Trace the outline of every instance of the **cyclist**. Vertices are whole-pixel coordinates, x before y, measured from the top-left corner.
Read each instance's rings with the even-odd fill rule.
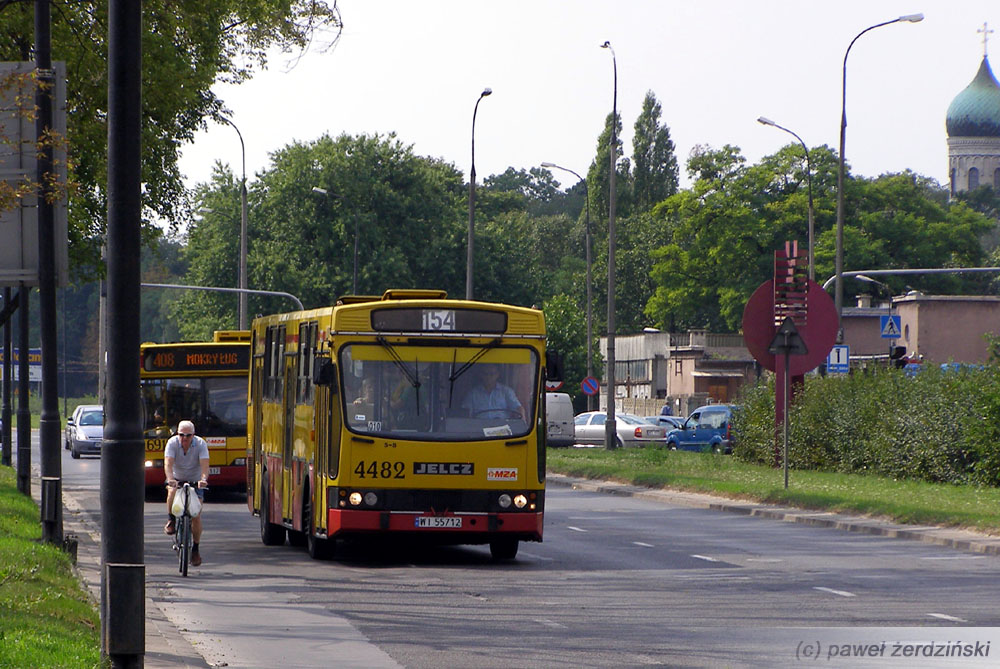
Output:
[[[178,484],[188,483],[195,488],[200,499],[204,502],[204,489],[207,485],[209,470],[209,452],[207,442],[196,435],[193,422],[186,420],[179,421],[177,434],[169,439],[165,447],[164,467],[168,490],[167,497],[168,521],[164,529],[166,535],[173,535],[176,531],[175,519],[170,510]],[[199,543],[202,531],[201,513],[192,519],[191,525],[193,542],[191,560],[192,566],[199,566],[202,561],[199,551]]]

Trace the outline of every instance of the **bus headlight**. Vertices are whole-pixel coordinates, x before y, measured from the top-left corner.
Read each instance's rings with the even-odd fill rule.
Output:
[[[511,496],[506,493],[502,493],[498,498],[498,503],[501,508],[506,509],[510,507],[512,502]]]
[[[354,491],[356,492],[351,492],[348,499],[349,503],[353,506],[359,506],[362,502],[362,493]]]
[[[364,503],[368,506],[375,506],[378,502],[378,497],[376,493],[370,491],[364,494]]]
[[[522,494],[519,494],[514,497],[514,505],[519,509],[523,509],[527,504],[527,500],[526,496]]]

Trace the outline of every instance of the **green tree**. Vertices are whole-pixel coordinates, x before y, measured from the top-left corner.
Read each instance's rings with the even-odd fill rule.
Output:
[[[677,192],[678,186],[678,165],[668,127],[659,123],[663,109],[652,91],[648,91],[643,102],[642,110],[635,123],[633,141],[633,192],[634,206],[637,211],[646,212],[654,205]]]
[[[608,220],[610,208],[610,145],[612,122],[614,123],[616,142],[615,152],[616,156],[616,216],[626,217],[630,211],[631,193],[631,165],[628,158],[623,158],[621,134],[622,124],[620,114],[612,120],[612,115],[608,113],[604,128],[597,140],[596,156],[588,171],[587,178],[592,208],[591,215],[594,220]]]
[[[333,304],[339,296],[352,293],[355,232],[358,240],[358,293],[379,295],[389,288],[442,288],[454,296],[464,294],[466,203],[460,175],[452,165],[416,155],[392,134],[385,136],[325,136],[309,143],[295,142],[275,152],[249,193],[248,287],[287,292],[297,296],[307,308]],[[185,259],[191,264],[186,282],[207,285],[235,286],[237,273],[238,183],[228,169],[218,166],[211,182],[197,192],[197,201],[210,211],[190,229]],[[200,338],[221,327],[232,327],[236,316],[236,297],[206,293],[191,294],[180,299],[177,313],[188,314],[181,329],[186,338]],[[278,313],[295,308],[286,298],[251,296],[248,301],[249,313]],[[314,186],[328,191],[325,195],[313,191]]]
[[[144,234],[148,242],[159,233],[152,222],[157,219],[177,225],[191,217],[177,163],[180,149],[208,119],[226,113],[223,103],[211,89],[216,82],[240,83],[265,66],[272,47],[287,52],[313,44],[332,45],[339,36],[341,23],[338,6],[319,0],[220,0],[209,2],[146,0],[143,4],[142,67],[142,165]],[[53,0],[51,35],[53,60],[66,62],[70,179],[78,185],[69,205],[71,263],[77,273],[92,277],[99,269],[99,251],[105,227],[107,156],[107,3],[90,0],[75,2]],[[34,40],[33,2],[1,2],[0,60],[27,60]]]

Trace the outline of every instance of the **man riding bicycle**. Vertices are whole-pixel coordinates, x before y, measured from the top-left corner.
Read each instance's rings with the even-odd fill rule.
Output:
[[[207,442],[200,437],[196,436],[193,422],[184,419],[178,425],[177,434],[170,438],[165,446],[164,468],[168,490],[166,502],[169,518],[164,530],[168,536],[176,533],[176,521],[170,510],[178,485],[186,482],[195,487],[199,498],[204,501],[204,491],[209,473],[209,452]],[[193,542],[191,561],[192,566],[198,566],[203,562],[198,549],[202,530],[201,513],[192,519],[191,527]]]

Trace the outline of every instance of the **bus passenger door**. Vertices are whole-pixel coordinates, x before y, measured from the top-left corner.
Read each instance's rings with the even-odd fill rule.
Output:
[[[256,506],[255,494],[258,490],[260,482],[262,431],[263,398],[262,393],[263,378],[262,360],[254,359],[252,363],[252,371],[250,391],[251,395],[248,410],[252,412],[249,423],[251,431],[247,455],[247,483],[248,505],[252,511]],[[260,495],[256,494],[258,500]]]
[[[283,419],[282,434],[282,515],[287,522],[292,520],[294,513],[295,475],[293,469],[294,422],[296,383],[296,366],[294,362],[297,358],[289,357],[285,369],[282,415]]]

